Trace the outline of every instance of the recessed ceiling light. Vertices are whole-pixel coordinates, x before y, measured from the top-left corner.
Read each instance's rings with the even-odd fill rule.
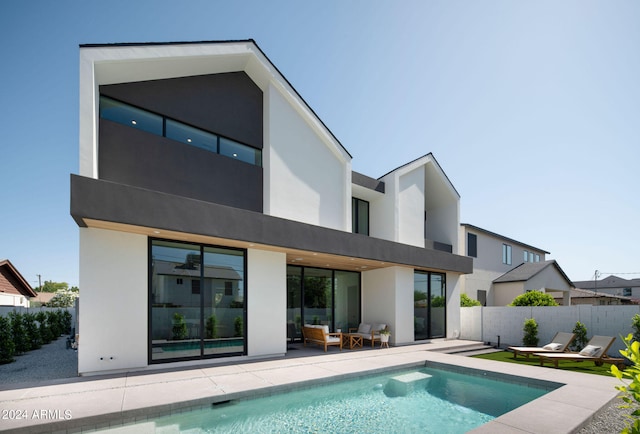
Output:
[[[160,231],[156,230],[154,230],[153,233],[156,234],[160,234]]]
[[[190,143],[192,142],[192,139],[191,138],[187,138],[187,142]]]
[[[131,122],[133,125],[137,125],[137,124],[136,120],[132,120]]]
[[[239,154],[235,153],[234,152],[233,157],[237,157],[238,155]]]
[[[249,247],[252,247],[256,245],[252,243],[249,243]]]
[[[298,261],[302,261],[304,259],[302,258],[294,258]]]

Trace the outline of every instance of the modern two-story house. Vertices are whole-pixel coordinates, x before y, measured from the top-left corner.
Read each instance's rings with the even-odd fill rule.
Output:
[[[252,40],[219,42],[81,45],[80,50],[80,174],[71,176],[71,214],[80,228],[80,284],[82,295],[79,317],[79,374],[97,373],[203,363],[221,357],[241,360],[286,354],[288,340],[296,338],[302,324],[315,323],[346,331],[364,321],[388,324],[394,345],[410,344],[432,338],[458,336],[460,276],[472,271],[472,259],[458,252],[459,196],[433,155],[427,154],[376,179],[351,171],[352,156]]]
[[[460,246],[467,256],[474,258],[473,273],[463,276],[461,283],[462,292],[479,301],[485,306],[503,306],[511,303],[516,296],[532,290],[561,294],[564,305],[570,305],[570,294],[573,284],[555,260],[544,260],[549,252],[522,242],[464,222],[460,227]]]

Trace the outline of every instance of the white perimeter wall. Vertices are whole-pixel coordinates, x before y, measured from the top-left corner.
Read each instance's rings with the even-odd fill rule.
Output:
[[[247,330],[248,356],[260,356],[286,353],[287,338],[286,333],[286,255],[281,253],[251,249],[247,250],[247,289],[247,307],[248,311]]]
[[[315,130],[274,87],[270,86],[264,93],[265,105],[265,147],[263,151],[264,181],[264,213],[296,221],[347,231],[351,231],[351,167],[349,159],[333,148],[334,144],[327,144]]]
[[[571,332],[578,320],[586,326],[588,339],[595,335],[613,336],[617,338],[608,353],[613,356],[619,356],[619,350],[625,347],[620,337],[633,332],[631,327],[632,317],[640,312],[640,306],[606,306],[574,305],[572,306],[544,307],[473,307],[461,308],[461,338],[478,341],[489,342],[494,346],[497,342],[497,336],[500,335],[500,343],[503,348],[512,345],[522,345],[524,321],[529,318],[534,318],[538,325],[538,332],[539,344],[544,345],[549,343],[557,331]]]
[[[147,236],[98,229],[80,228],[80,270],[79,283],[81,290],[81,307],[79,313],[79,326],[80,336],[78,354],[78,370],[80,375],[98,371],[106,371],[144,367],[147,366],[148,295]]]

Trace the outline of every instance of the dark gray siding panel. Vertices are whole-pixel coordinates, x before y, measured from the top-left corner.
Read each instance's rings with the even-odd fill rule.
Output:
[[[417,268],[472,273],[472,259],[435,250],[422,248],[306,224],[244,210],[99,180],[71,175],[71,214],[80,226],[85,226],[81,219],[86,218],[237,240],[331,254],[369,259],[406,265]]]
[[[100,86],[100,93],[139,107],[241,142],[260,149],[263,147],[263,93],[244,72],[197,76]]]
[[[263,211],[263,169],[234,159],[102,119],[100,124],[99,151],[99,175],[100,179],[216,203],[259,212]]]
[[[385,182],[381,181],[371,178],[358,172],[352,171],[352,183],[378,192],[385,193]]]

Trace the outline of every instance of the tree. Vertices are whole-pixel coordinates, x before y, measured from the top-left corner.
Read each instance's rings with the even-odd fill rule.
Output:
[[[468,307],[481,306],[481,303],[477,300],[471,298],[467,295],[468,294],[462,293],[460,297],[460,306],[463,307]]]
[[[46,292],[53,293],[57,292],[61,290],[65,290],[65,291],[69,289],[69,284],[65,282],[61,282],[45,281],[43,285],[36,290],[39,292]]]
[[[558,306],[558,304],[550,294],[544,293],[540,291],[529,291],[514,298],[514,299],[509,306]]]
[[[67,290],[61,290],[56,292],[56,295],[45,305],[48,307],[61,307],[65,308],[74,306],[75,300],[78,297],[78,293]]]

